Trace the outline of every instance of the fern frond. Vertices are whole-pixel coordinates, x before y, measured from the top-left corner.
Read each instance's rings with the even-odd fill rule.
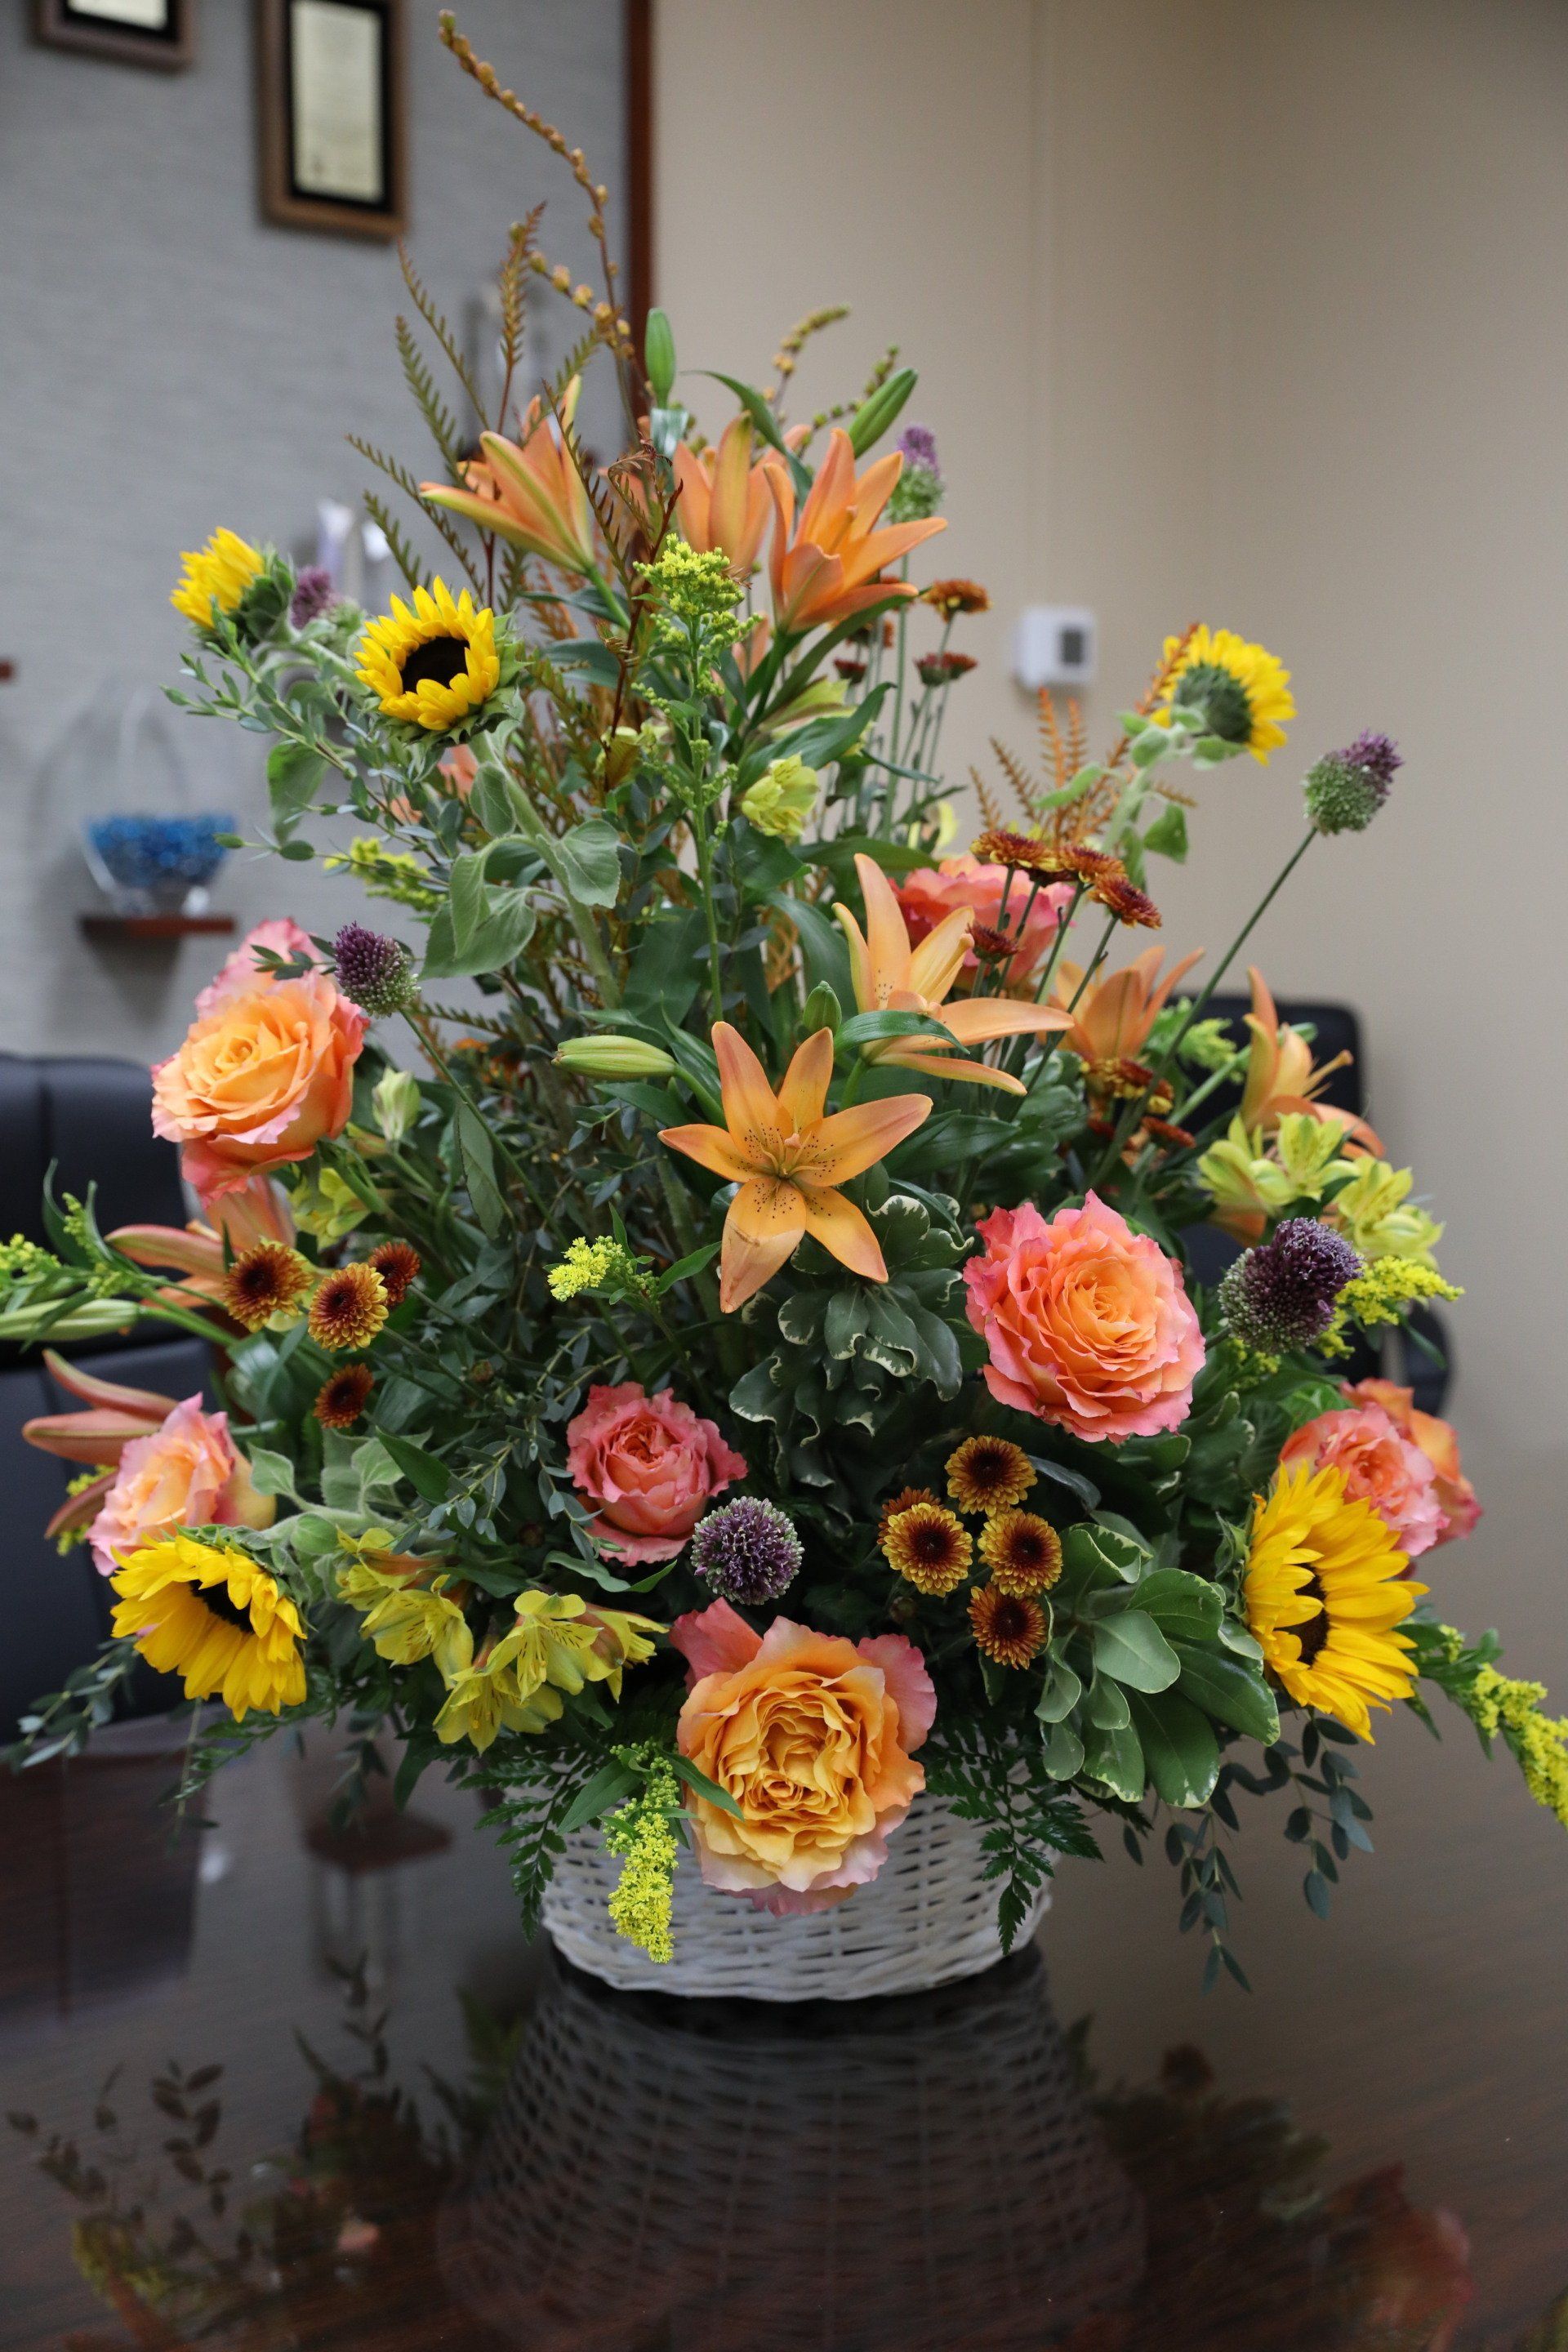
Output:
[[[421,496],[416,479],[405,467],[355,434],[346,436],[351,445],[389,478],[410,499],[428,522],[433,525],[462,568],[476,593],[482,597],[484,591],[479,573],[447,515],[439,509],[432,508]]]
[[[1050,790],[1061,790],[1074,772],[1068,762],[1068,750],[1057,717],[1053,697],[1049,688],[1043,687],[1037,692],[1038,725],[1043,759],[1051,777]]]
[[[595,347],[604,340],[601,329],[595,324],[589,328],[562,362],[544,388],[544,404],[547,409],[558,409],[563,401],[573,378],[582,373]]]
[[[452,479],[461,485],[463,459],[457,420],[440,398],[431,370],[405,318],[399,315],[395,322],[395,340],[405,380]]]
[[[496,430],[504,432],[513,377],[523,358],[529,264],[544,205],[542,201],[519,223],[512,225],[508,252],[499,274],[498,286],[501,320],[500,350],[503,367],[503,383]]]
[[[1026,815],[1033,820],[1037,815],[1036,800],[1037,788],[1020,761],[1000,740],[993,737],[991,740],[991,748]]]
[[[389,549],[409,589],[429,584],[426,572],[402,529],[378,494],[373,491],[365,491],[363,501],[369,519],[380,528],[387,541]]]
[[[984,825],[988,829],[996,830],[1002,828],[1003,817],[999,804],[979,771],[972,765],[970,769],[970,776],[980,806]]]
[[[405,243],[400,239],[398,246],[400,267],[409,296],[442,350],[469,400],[477,417],[483,418],[482,407],[471,371],[454,337],[448,322],[437,309],[413,266]]]

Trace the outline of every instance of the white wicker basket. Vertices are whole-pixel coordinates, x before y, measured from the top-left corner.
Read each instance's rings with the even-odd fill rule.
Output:
[[[1003,1958],[996,1925],[998,1883],[984,1876],[984,1829],[955,1815],[943,1800],[921,1795],[888,1843],[888,1859],[877,1877],[840,1905],[816,1914],[773,1918],[742,1897],[707,1888],[694,1856],[683,1849],[675,1876],[672,1961],[658,1964],[614,1931],[606,1906],[621,1868],[593,1830],[569,1838],[543,1900],[543,1926],[555,1946],[572,1963],[616,1988],[696,1997],[735,1996],[767,2001],[843,2000],[929,1990],[974,1975]],[[1017,1940],[1026,1942],[1049,1905],[1048,1889],[1037,1899]]]
[[[604,2352],[661,2345],[688,2352],[1037,2352],[1097,2318],[1115,2341],[1113,2315],[1135,2290],[1146,2260],[1142,2201],[1110,2152],[1053,2016],[1039,1954],[1028,1953],[979,1980],[910,2000],[805,2011],[616,1996],[568,1971],[552,1969],[524,2029],[512,2072],[468,2179],[447,2200],[438,2221],[439,2264],[455,2300],[508,2345]]]

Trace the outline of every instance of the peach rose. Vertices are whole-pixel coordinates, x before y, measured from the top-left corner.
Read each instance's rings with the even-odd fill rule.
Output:
[[[1457,1433],[1447,1421],[1414,1408],[1412,1389],[1379,1379],[1368,1379],[1343,1389],[1347,1399],[1379,1404],[1404,1434],[1412,1440],[1432,1464],[1435,1475],[1433,1492],[1444,1522],[1434,1541],[1437,1546],[1469,1536],[1482,1513],[1472,1483],[1462,1474]]]
[[[1181,1270],[1151,1238],[1138,1234],[1091,1191],[1083,1208],[1063,1208],[1047,1223],[1033,1203],[996,1211],[977,1227],[986,1251],[963,1267],[971,1324],[985,1339],[991,1358],[984,1374],[994,1398],[1090,1441],[1122,1439],[1173,1430],[1188,1415],[1193,1382],[1206,1355],[1196,1315],[1186,1296]]]
[[[779,1616],[760,1637],[726,1601],[676,1620],[669,1639],[687,1656],[694,1676],[676,1732],[680,1750],[741,1805],[740,1819],[696,1795],[691,1804],[695,1842],[704,1880],[718,1890],[746,1894],[758,1907],[778,1915],[829,1908],[876,1875],[886,1857],[886,1842],[924,1785],[923,1769],[910,1759],[935,1720],[936,1697],[921,1653],[902,1636],[889,1634],[858,1643],[815,1632]]]
[[[205,1201],[245,1186],[254,1173],[308,1158],[321,1139],[341,1133],[352,1108],[353,1069],[363,1045],[367,1019],[322,973],[284,982],[259,976],[247,990],[223,997],[214,1010],[195,1021],[176,1054],[153,1070],[154,1132],[182,1144],[182,1172]]]
[[[584,1410],[568,1425],[568,1468],[579,1494],[603,1507],[589,1529],[597,1543],[631,1561],[668,1559],[678,1555],[711,1498],[748,1474],[747,1461],[727,1444],[714,1422],[700,1417],[666,1390],[649,1398],[638,1382],[591,1387]]]
[[[261,948],[286,959],[320,961],[311,938],[290,918],[270,919],[255,927],[227,959],[212,982],[197,994],[195,1004],[195,1018],[201,1020],[235,997],[255,992],[259,986],[271,983],[274,976],[257,961],[255,950]]]
[[[1333,1466],[1344,1474],[1347,1499],[1369,1503],[1397,1537],[1402,1549],[1414,1558],[1440,1540],[1443,1515],[1436,1492],[1434,1467],[1419,1446],[1401,1431],[1380,1403],[1362,1401],[1352,1406],[1321,1414],[1292,1433],[1280,1452],[1281,1465],[1307,1463],[1314,1469]]]
[[[1031,898],[1032,885],[1025,875],[1015,874],[1008,890],[1008,869],[965,854],[944,860],[937,868],[921,868],[908,874],[896,888],[912,946],[918,943],[956,907],[972,907],[977,922],[997,929],[1005,895],[1005,928],[1016,934],[1027,907],[1020,948],[1007,961],[1005,979],[1010,985],[1021,982],[1036,968],[1054,940],[1074,892],[1071,884],[1048,884]],[[965,954],[963,969],[973,973],[979,966],[973,951]]]
[[[257,1494],[247,1464],[233,1445],[226,1412],[205,1412],[197,1395],[177,1404],[156,1431],[125,1444],[116,1473],[87,1535],[97,1566],[105,1576],[116,1572],[123,1555],[179,1528],[216,1524],[266,1528],[276,1517],[276,1499]]]

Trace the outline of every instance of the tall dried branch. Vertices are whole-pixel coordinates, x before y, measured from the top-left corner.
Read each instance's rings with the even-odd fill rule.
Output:
[[[483,597],[484,590],[479,572],[447,515],[440,509],[430,506],[422,497],[417,480],[405,466],[355,434],[345,436],[355,448],[400,488],[428,521],[435,528],[462,568],[476,593]]]
[[[400,239],[398,252],[401,270],[410,297],[453,369],[479,419],[483,420],[483,411],[479,392],[467,361],[458,344],[449,325],[413,268],[405,245]]]

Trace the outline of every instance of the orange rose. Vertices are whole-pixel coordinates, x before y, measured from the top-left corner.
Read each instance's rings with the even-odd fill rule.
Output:
[[[1347,1399],[1378,1404],[1431,1463],[1435,1473],[1434,1492],[1443,1517],[1442,1528],[1434,1540],[1438,1545],[1465,1538],[1472,1532],[1482,1513],[1472,1483],[1462,1472],[1458,1437],[1452,1426],[1443,1419],[1413,1407],[1414,1390],[1380,1379],[1368,1379],[1344,1389]]]
[[[321,973],[286,982],[259,978],[254,988],[226,998],[193,1024],[178,1052],[153,1070],[155,1133],[182,1144],[182,1171],[205,1201],[246,1185],[253,1172],[307,1159],[321,1139],[339,1134],[351,1115],[353,1066],[362,1048],[367,1017]]]
[[[676,1621],[670,1637],[697,1675],[677,1725],[680,1750],[741,1805],[740,1819],[697,1795],[692,1801],[695,1840],[704,1879],[717,1889],[748,1894],[758,1906],[777,1913],[818,1910],[837,1903],[876,1874],[886,1857],[886,1838],[903,1820],[925,1777],[908,1751],[921,1744],[935,1716],[935,1695],[920,1653],[902,1636],[888,1635],[854,1643],[778,1618],[761,1637],[723,1601]]]
[[[276,1499],[257,1493],[247,1460],[238,1454],[228,1433],[226,1413],[204,1412],[196,1396],[176,1405],[156,1430],[123,1444],[117,1470],[88,1533],[96,1563],[103,1575],[114,1574],[130,1552],[185,1526],[216,1524],[267,1528],[276,1517]]]
[[[999,1208],[975,1229],[986,1248],[963,1266],[969,1320],[988,1344],[985,1381],[996,1401],[1062,1427],[1085,1441],[1120,1440],[1176,1429],[1191,1411],[1193,1381],[1205,1360],[1205,1342],[1178,1265],[1090,1191],[1083,1206],[1063,1208],[1047,1223],[1030,1202],[1013,1211]]]

